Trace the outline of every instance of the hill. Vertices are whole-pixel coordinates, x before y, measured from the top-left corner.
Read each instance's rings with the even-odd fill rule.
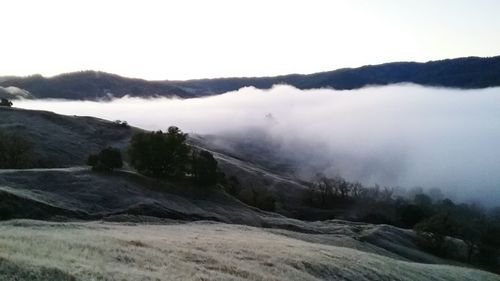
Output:
[[[22,110],[23,109],[1,107],[0,110],[0,130],[7,133],[22,133],[33,142],[36,161],[42,163],[41,166],[46,168],[55,167],[67,167],[81,165],[85,163],[87,158],[90,153],[94,153],[106,146],[110,146],[123,147],[127,144],[134,129],[121,126],[113,122],[89,117],[62,116],[51,112]]]
[[[0,223],[0,273],[5,280],[197,280],[390,280],[437,280],[441,281],[454,280],[499,280],[500,276],[478,270],[450,265],[417,263],[362,241],[376,233],[390,239],[390,233],[376,226],[350,225],[339,222],[331,222],[330,230],[337,230],[329,234],[302,234],[297,232],[206,222],[185,223],[175,222],[153,223],[121,223],[99,222],[58,223],[20,220]],[[412,249],[402,245],[401,249],[411,253]],[[349,231],[357,228],[358,234]]]
[[[0,108],[0,129],[27,135],[36,145],[34,150],[40,158],[51,164],[47,168],[0,170],[0,219],[10,219],[0,223],[0,279],[13,280],[201,280],[290,280],[298,277],[303,280],[484,280],[499,280],[497,275],[466,267],[462,264],[433,256],[418,248],[415,232],[390,226],[334,220],[308,222],[265,211],[246,205],[221,189],[201,190],[182,180],[157,181],[141,176],[126,168],[111,174],[95,173],[84,165],[86,155],[108,145],[124,148],[133,133],[141,129],[120,126],[116,123],[89,117],[63,116],[48,112],[5,108]],[[257,159],[253,162],[235,158],[220,149],[213,152],[224,173],[236,175],[250,184],[260,181],[271,189],[279,197],[293,205],[295,196],[303,186],[289,175],[280,173],[278,168],[268,168],[266,162]],[[214,148],[204,136],[193,136],[190,141],[195,146]],[[457,242],[459,249],[464,245]]]
[[[465,89],[500,86],[500,56],[486,58],[472,57],[432,61],[424,63],[408,62],[399,62],[376,65],[370,65],[357,68],[348,68],[325,72],[310,74],[295,74],[272,77],[203,79],[182,81],[149,81],[138,79],[125,78],[117,75],[100,72],[89,71],[70,73],[47,78],[37,75],[26,77],[3,77],[0,81],[0,87],[16,87],[27,91],[37,98],[92,99],[107,98],[111,95],[115,97],[121,97],[125,95],[144,97],[161,96],[186,98],[219,94],[249,86],[263,89],[267,89],[277,84],[288,84],[300,89],[330,88],[342,90],[356,89],[371,85],[385,85],[399,83],[413,83],[427,86],[460,88]]]

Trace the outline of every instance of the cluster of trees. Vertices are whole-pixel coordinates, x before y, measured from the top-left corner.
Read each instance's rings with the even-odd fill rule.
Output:
[[[165,132],[160,131],[152,132],[142,132],[133,136],[127,152],[130,165],[141,174],[158,179],[188,179],[200,186],[212,186],[219,184],[230,194],[249,205],[268,211],[275,211],[276,200],[271,193],[257,184],[253,184],[243,187],[237,178],[233,176],[228,178],[219,171],[217,162],[210,152],[192,147],[187,142],[188,136],[176,127],[171,127]],[[95,172],[110,172],[123,166],[123,158],[119,149],[108,147],[96,154],[90,155],[87,162]]]
[[[425,218],[419,222],[415,224],[414,229],[417,234],[417,238],[420,245],[430,251],[438,255],[451,258],[456,258],[474,264],[498,270],[499,263],[500,235],[500,209],[486,211],[478,205],[474,204],[454,204],[450,199],[445,199],[421,207],[423,213]],[[466,250],[464,254],[459,253],[459,247],[449,237],[457,238],[463,241]]]
[[[10,100],[6,99],[1,99],[0,102],[0,106],[8,107],[12,107],[13,105],[13,104]]]
[[[114,123],[117,127],[124,128],[129,128],[130,126],[127,121],[117,120],[115,120]]]
[[[145,132],[139,133],[133,136],[128,151],[130,165],[140,173],[144,175],[158,179],[177,179],[188,178],[193,180],[197,184],[207,186],[215,185],[218,181],[220,177],[217,166],[217,162],[210,152],[192,148],[187,142],[187,134],[183,133],[179,128],[173,126],[168,128],[167,132],[158,131],[154,132]],[[121,152],[113,148],[106,148],[97,154],[89,156],[87,163],[92,166],[93,170],[107,172],[122,167],[123,163]]]
[[[33,145],[27,136],[21,135],[22,134],[6,133],[0,131],[0,169],[15,169],[30,168],[34,166],[33,151]]]
[[[217,163],[212,154],[208,151],[192,148],[187,142],[187,135],[178,128],[171,125],[165,133],[161,131],[145,133],[140,133],[133,136],[129,150],[130,163],[139,173],[159,179],[164,178],[191,178],[196,184],[209,186],[214,185],[218,182],[219,177]]]
[[[377,185],[371,188],[365,187],[360,182],[350,182],[339,176],[332,178],[330,178],[324,175],[319,174],[316,176],[317,180],[308,184],[308,188],[304,195],[304,201],[306,204],[314,207],[327,209],[330,208],[336,208],[354,203],[358,201],[385,201],[392,197],[394,190],[386,187],[381,188]]]
[[[187,135],[176,127],[170,127],[165,134],[161,131],[146,133],[139,133],[133,136],[129,149],[130,163],[139,173],[155,178],[172,178],[185,176],[188,171],[190,148],[187,142]]]
[[[412,228],[416,231],[418,243],[427,250],[437,255],[456,259],[492,269],[498,269],[500,249],[500,209],[486,210],[479,205],[466,203],[456,204],[451,200],[444,197],[437,189],[431,190],[434,196],[429,195],[418,189],[410,194],[401,192],[395,188],[375,186],[371,187],[366,187],[359,183],[352,183],[340,177],[329,178],[325,176],[318,176],[317,180],[309,185],[309,189],[304,193],[304,202],[312,207],[324,209],[347,209],[357,214],[359,220],[372,223],[383,223],[405,228]],[[451,237],[459,239],[465,244],[466,251],[461,253],[457,244]]]

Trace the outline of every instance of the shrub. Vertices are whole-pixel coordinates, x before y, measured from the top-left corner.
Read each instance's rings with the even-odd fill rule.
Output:
[[[165,134],[161,131],[146,133],[140,133],[133,136],[129,150],[131,164],[139,173],[156,178],[179,177],[184,177],[188,169],[190,148],[187,144],[187,134],[184,134],[181,130],[176,127],[169,127]]]
[[[122,168],[123,164],[122,156],[120,150],[113,148],[109,147],[102,150],[97,154],[89,155],[87,163],[88,165],[92,166],[92,170],[96,171],[105,172],[110,172],[118,168]]]

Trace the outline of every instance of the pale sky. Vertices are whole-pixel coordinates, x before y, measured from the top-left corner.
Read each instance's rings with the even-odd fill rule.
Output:
[[[82,0],[0,0],[0,75],[26,75],[38,73],[48,76],[79,70],[100,70],[125,76],[152,79],[178,79],[276,75],[294,73],[308,73],[395,61],[420,61],[467,56],[500,56],[500,0],[418,0],[413,1],[395,0],[317,0],[289,1],[183,0],[174,1]]]

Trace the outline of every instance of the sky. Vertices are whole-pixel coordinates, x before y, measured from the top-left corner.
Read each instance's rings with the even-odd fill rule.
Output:
[[[98,70],[133,77],[157,80],[161,79],[180,80],[198,78],[265,76],[293,73],[309,73],[395,61],[422,61],[468,56],[500,56],[500,16],[500,0],[423,0],[415,1],[393,0],[311,0],[289,1],[180,0],[176,1],[82,0],[65,1],[61,0],[1,0],[0,24],[2,28],[0,50],[0,75],[28,75],[37,73],[47,76],[79,70]]]

